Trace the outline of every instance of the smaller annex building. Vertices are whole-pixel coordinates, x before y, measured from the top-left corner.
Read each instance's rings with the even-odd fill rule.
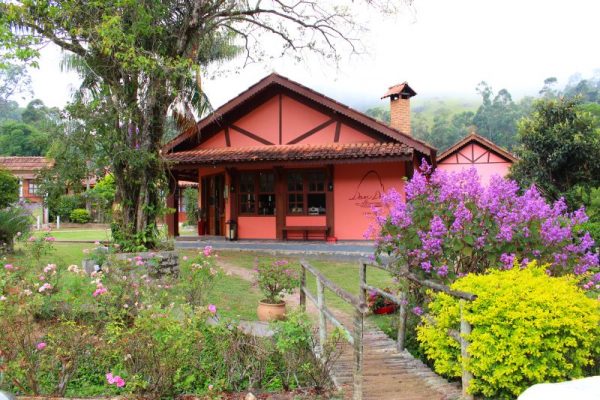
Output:
[[[423,157],[435,165],[436,149],[410,136],[410,98],[416,94],[406,82],[392,87],[381,97],[390,99],[391,122],[389,126],[281,75],[271,74],[240,94],[167,144],[161,152],[171,167],[169,207],[179,211],[178,181],[198,182],[199,188],[199,205],[206,235],[226,236],[230,226],[235,225],[239,239],[321,239],[331,237],[343,240],[361,240],[370,223],[372,206],[380,205],[382,193],[392,188],[404,193],[404,178],[412,176],[415,167]],[[178,236],[179,212],[167,216],[169,234]]]
[[[498,175],[502,177],[507,175],[512,164],[517,161],[516,157],[509,152],[482,136],[473,132],[440,154],[437,158],[437,168],[448,171],[459,171],[463,169],[474,167],[477,171],[483,184],[488,184],[492,175]]]

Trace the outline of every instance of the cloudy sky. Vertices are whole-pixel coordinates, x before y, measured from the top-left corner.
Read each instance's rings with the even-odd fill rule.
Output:
[[[239,63],[227,66],[227,75],[204,81],[204,87],[215,107],[222,104],[270,72],[275,71],[359,109],[383,103],[378,100],[388,86],[407,80],[421,97],[476,97],[475,86],[484,79],[496,90],[506,88],[516,97],[537,92],[547,77],[556,76],[562,85],[576,72],[588,77],[600,69],[600,53],[598,49],[598,17],[600,13],[600,0],[414,0],[413,6],[404,8],[400,14],[386,18],[370,13],[361,13],[360,17],[368,26],[369,30],[361,39],[369,54],[344,58],[338,66],[325,64],[318,59],[308,58],[298,63],[289,58],[271,60],[241,68]],[[64,106],[77,82],[76,75],[61,73],[59,67],[60,51],[49,48],[44,51],[39,70],[31,71],[35,95],[51,106]]]

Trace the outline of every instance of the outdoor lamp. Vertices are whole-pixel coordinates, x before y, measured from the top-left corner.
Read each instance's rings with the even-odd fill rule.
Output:
[[[328,185],[328,189],[329,191],[333,191],[333,182],[329,182]]]

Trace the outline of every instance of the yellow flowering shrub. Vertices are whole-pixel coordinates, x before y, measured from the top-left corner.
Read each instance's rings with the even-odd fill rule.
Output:
[[[472,332],[468,339],[470,343],[468,350],[470,357],[467,367],[474,376],[469,388],[470,393],[496,399],[506,399],[515,398],[528,387],[536,383],[561,381],[581,377],[600,355],[600,302],[589,298],[578,288],[574,276],[550,277],[545,272],[545,267],[538,266],[533,262],[523,269],[516,267],[510,270],[495,270],[483,275],[469,275],[459,279],[451,287],[476,294],[478,298],[474,301],[465,303],[465,317],[472,326]],[[440,292],[434,295],[429,307],[429,314],[425,316],[417,330],[418,339],[421,347],[428,358],[433,361],[435,372],[448,377],[459,377],[461,373],[460,345],[447,334],[449,329],[459,330],[460,313],[458,300]]]

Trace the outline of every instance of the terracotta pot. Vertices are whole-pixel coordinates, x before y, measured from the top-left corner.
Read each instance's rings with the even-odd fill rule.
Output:
[[[281,320],[285,319],[286,309],[286,304],[283,300],[280,304],[273,304],[262,301],[260,301],[257,310],[257,316],[260,321],[270,321]]]

